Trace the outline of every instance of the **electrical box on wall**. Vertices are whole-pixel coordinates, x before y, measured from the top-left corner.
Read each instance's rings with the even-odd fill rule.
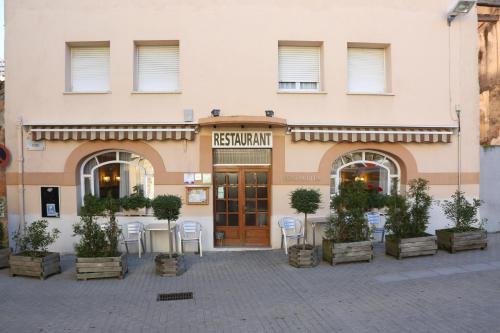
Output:
[[[59,187],[41,187],[41,205],[42,217],[60,217],[60,206]]]

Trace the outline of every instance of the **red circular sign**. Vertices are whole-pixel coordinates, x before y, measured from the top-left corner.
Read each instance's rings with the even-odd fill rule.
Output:
[[[0,167],[5,168],[7,167],[10,162],[11,158],[11,154],[9,150],[5,145],[1,144],[0,145]]]

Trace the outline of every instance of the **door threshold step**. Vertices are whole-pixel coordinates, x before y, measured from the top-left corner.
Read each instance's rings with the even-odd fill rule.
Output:
[[[212,250],[215,252],[219,252],[236,251],[257,251],[268,250],[272,250],[272,248],[270,247],[216,247]]]

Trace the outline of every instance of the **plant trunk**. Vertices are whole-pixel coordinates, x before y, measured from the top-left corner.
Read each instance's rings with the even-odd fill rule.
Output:
[[[304,227],[304,231],[303,246],[303,250],[307,249],[306,248],[307,231],[307,213],[305,213]]]
[[[171,228],[170,220],[168,220],[168,225],[169,243],[169,258],[172,258],[173,250],[173,240]]]

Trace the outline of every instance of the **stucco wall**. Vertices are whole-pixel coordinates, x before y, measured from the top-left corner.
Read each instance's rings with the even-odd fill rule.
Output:
[[[209,116],[211,108],[220,108],[223,116],[262,116],[268,108],[289,123],[318,123],[359,125],[456,126],[455,104],[462,110],[462,165],[464,188],[469,196],[477,196],[479,191],[479,142],[477,59],[477,25],[475,13],[460,16],[448,27],[445,16],[451,4],[449,0],[404,1],[398,0],[305,1],[293,0],[266,1],[129,0],[114,1],[86,0],[6,0],[6,53],[8,86],[6,93],[6,141],[17,160],[21,151],[17,144],[17,121],[20,116],[26,123],[182,122],[184,108],[194,109],[194,120]],[[457,157],[457,139],[454,135],[450,144],[374,144],[294,143],[281,128],[274,131],[276,145],[273,149],[273,217],[271,235],[273,247],[279,247],[278,217],[294,213],[288,206],[288,193],[294,188],[304,185],[319,188],[327,199],[329,191],[329,169],[338,152],[351,149],[376,148],[408,161],[408,178],[422,176],[431,180],[432,194],[437,198],[447,198],[456,187]],[[50,221],[67,231],[76,219],[77,177],[79,159],[106,146],[110,143],[50,142],[42,152],[24,150],[26,179],[26,212],[28,221],[39,216],[39,185],[63,185],[62,219]],[[156,193],[184,194],[183,172],[211,172],[209,129],[202,129],[193,142],[158,142],[140,143],[120,142],[120,149],[138,149],[162,166],[155,170]],[[134,44],[136,40],[180,40],[180,94],[133,94]],[[107,94],[65,94],[66,43],[76,41],[109,41],[111,53],[110,83],[112,92]],[[318,93],[300,94],[278,92],[278,41],[322,41],[322,91]],[[347,95],[347,46],[349,42],[390,44],[391,95]],[[19,219],[19,172],[17,163],[12,163],[8,170],[9,222],[14,229]],[[201,207],[184,207],[182,217],[202,220],[207,231],[206,246],[212,247],[212,205]],[[58,249],[70,252],[72,240],[67,233],[56,245]],[[445,223],[439,210],[433,210],[432,229]],[[325,199],[320,215],[328,212],[328,203]]]
[[[487,219],[486,227],[488,231],[500,231],[500,201],[498,195],[500,187],[500,147],[481,148],[481,178],[480,197],[483,201],[483,205],[481,208],[481,217]]]

